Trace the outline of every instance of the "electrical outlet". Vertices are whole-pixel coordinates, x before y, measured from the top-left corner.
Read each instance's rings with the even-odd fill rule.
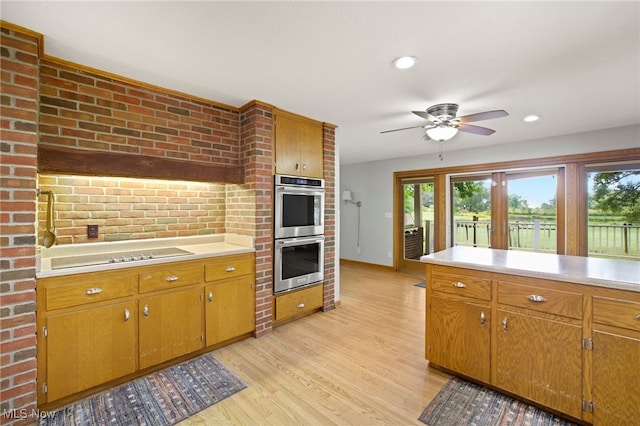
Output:
[[[99,234],[99,228],[97,224],[93,225],[87,225],[87,237],[90,238],[98,238]]]

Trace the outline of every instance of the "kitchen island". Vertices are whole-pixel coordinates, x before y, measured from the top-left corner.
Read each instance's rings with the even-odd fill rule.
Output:
[[[544,407],[570,418],[597,425],[632,424],[640,418],[640,397],[636,391],[640,386],[640,262],[463,247],[456,247],[422,257],[421,261],[426,263],[427,301],[425,356],[431,366],[443,369],[484,384]]]
[[[42,248],[36,288],[36,301],[38,384],[38,404],[41,409],[59,406],[101,389],[132,379],[148,372],[250,336],[255,331],[255,258],[253,238],[231,234],[56,246],[48,249]]]

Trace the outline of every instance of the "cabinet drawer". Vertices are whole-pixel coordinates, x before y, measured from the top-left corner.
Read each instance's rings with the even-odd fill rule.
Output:
[[[193,266],[191,267],[179,267],[159,269],[144,273],[139,274],[139,292],[143,293],[165,289],[178,287],[187,285],[201,283],[203,274],[201,266]]]
[[[597,323],[624,328],[632,330],[640,331],[640,303],[623,300],[600,297],[593,297],[593,321]]]
[[[318,285],[313,287],[308,288],[280,296],[275,296],[275,320],[279,321],[297,316],[314,310],[322,307],[323,301],[323,285]]]
[[[434,271],[431,275],[431,281],[429,284],[433,292],[457,295],[475,299],[491,301],[491,280],[487,278],[480,278],[469,275],[454,273],[447,273],[439,271]]]
[[[577,319],[581,319],[583,315],[583,311],[582,294],[550,289],[528,286],[507,282],[498,282],[498,304],[514,306]]]
[[[253,270],[253,255],[244,255],[224,256],[206,263],[205,268],[205,281],[209,282],[222,279],[233,278],[237,276],[252,274]]]
[[[53,310],[124,297],[134,294],[135,290],[136,276],[132,274],[107,277],[99,280],[75,279],[68,279],[72,281],[62,285],[45,286],[45,290],[46,310]]]

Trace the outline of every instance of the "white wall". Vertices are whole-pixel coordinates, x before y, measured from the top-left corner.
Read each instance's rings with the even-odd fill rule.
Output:
[[[404,171],[527,159],[640,147],[640,125],[635,125],[603,130],[507,144],[497,145],[470,150],[443,152],[444,161],[440,161],[437,154],[432,154],[415,157],[407,157],[341,166],[338,195],[344,190],[352,190],[354,200],[362,201],[360,231],[360,250],[359,254],[356,245],[356,206],[342,203],[339,214],[340,218],[340,258],[382,265],[392,266],[393,262],[389,254],[393,249],[393,220],[384,214],[393,212],[393,172]]]

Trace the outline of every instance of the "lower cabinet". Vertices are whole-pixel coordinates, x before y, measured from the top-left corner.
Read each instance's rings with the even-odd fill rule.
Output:
[[[202,331],[202,287],[194,287],[185,290],[139,298],[139,350],[140,368],[143,369],[197,350],[204,346]]]
[[[51,315],[46,320],[46,382],[46,391],[47,399],[52,401],[90,388],[137,371],[135,300],[72,312]]]
[[[619,299],[595,297],[593,302],[594,314],[593,346],[593,410],[594,424],[615,426],[629,424],[640,424],[640,398],[637,393],[640,388],[640,303]]]
[[[238,278],[216,282],[205,287],[205,315],[206,345],[210,346],[250,332],[255,329],[255,295],[254,276],[246,275]]]
[[[254,253],[245,253],[199,260],[183,261],[82,274],[75,274],[39,279],[36,288],[38,404],[40,408],[52,408],[69,401],[76,394],[202,349],[249,333],[254,330],[255,304],[255,292]]]
[[[640,425],[640,292],[520,276],[498,272],[429,264],[427,270],[426,350],[425,355],[429,363],[494,387],[565,415],[598,426]]]
[[[496,380],[495,385],[507,391],[578,418],[582,416],[582,349],[581,345],[582,327],[520,313],[498,310],[497,317],[498,328],[496,350]]]
[[[274,296],[275,322],[282,322],[300,316],[308,314],[319,309],[323,306],[323,283],[319,284],[285,293],[285,294]]]
[[[490,342],[491,332],[490,307],[469,301],[453,300],[433,296],[428,310],[431,319],[427,324],[427,357],[430,362],[478,380],[488,382],[490,378]]]

